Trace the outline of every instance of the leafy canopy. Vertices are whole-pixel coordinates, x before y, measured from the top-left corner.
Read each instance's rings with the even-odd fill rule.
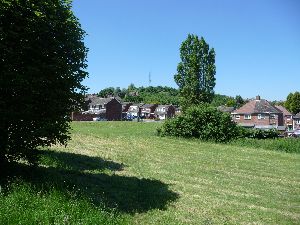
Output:
[[[287,97],[287,99],[285,103],[285,106],[291,113],[296,114],[300,112],[300,92],[296,92],[294,93],[290,93]]]
[[[8,161],[22,159],[34,162],[36,158],[35,149],[58,143],[65,145],[69,139],[68,131],[71,112],[82,107],[83,93],[86,89],[80,82],[88,75],[85,69],[87,67],[86,62],[87,49],[84,45],[83,40],[85,33],[71,10],[70,0],[51,0],[47,1],[35,0],[0,0],[0,161]]]
[[[209,50],[209,45],[205,41],[203,37],[199,39],[197,35],[189,34],[186,40],[181,44],[180,53],[181,62],[177,65],[177,72],[174,76],[175,81],[179,87],[182,108],[185,109],[193,105],[198,105],[201,103],[209,103],[213,100],[215,83],[215,75],[216,71],[215,62],[215,52],[213,48]]]
[[[107,97],[111,95],[117,96],[121,98],[123,101],[127,102],[142,103],[140,102],[151,104],[170,104],[177,105],[179,104],[178,91],[177,89],[165,86],[161,86],[137,87],[136,88],[134,84],[130,84],[127,89],[123,88],[123,89],[118,88],[120,87],[113,88],[115,87],[110,87],[102,89],[98,94],[98,96],[103,97]]]

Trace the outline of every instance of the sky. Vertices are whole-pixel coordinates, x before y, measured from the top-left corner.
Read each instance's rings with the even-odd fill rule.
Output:
[[[194,34],[204,38],[211,48],[215,48],[216,56],[216,81],[215,92],[221,94],[232,96],[240,95],[244,98],[251,98],[257,95],[269,100],[285,100],[287,95],[291,92],[300,91],[300,0],[153,0],[73,0],[73,11],[87,34],[84,41],[89,50],[87,60],[89,77],[82,83],[90,88],[88,93],[96,93],[107,87],[117,87],[126,88],[132,83],[136,86],[168,86],[177,88],[174,78],[180,58],[179,48],[182,42],[186,39],[188,34]],[[149,84],[149,72],[151,77],[151,81]]]

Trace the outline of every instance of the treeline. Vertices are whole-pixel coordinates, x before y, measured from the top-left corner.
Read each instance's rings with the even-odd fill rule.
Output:
[[[245,104],[248,100],[243,99],[240,95],[238,95],[235,97],[228,96],[219,94],[215,94],[211,103],[211,105],[216,107],[221,106],[226,106],[231,107],[238,108]]]
[[[103,98],[112,96],[119,97],[124,101],[127,102],[139,103],[142,102],[148,104],[167,104],[180,105],[179,89],[174,88],[165,86],[161,86],[137,87],[133,84],[131,84],[126,88],[121,89],[120,87],[113,88],[115,87],[110,87],[102,89],[98,94],[98,96]],[[240,96],[233,97],[219,94],[215,94],[211,103],[211,105],[216,107],[221,106],[225,106],[238,108],[247,102],[247,100],[245,100]]]
[[[178,95],[179,93],[177,89],[171,87],[163,86],[136,87],[134,84],[130,84],[127,89],[125,88],[121,89],[120,87],[113,88],[115,87],[109,87],[102,90],[98,93],[99,98],[100,97],[107,97],[111,96],[120,97],[123,101],[128,102],[139,103],[141,102],[151,104],[168,104],[179,105],[179,97]]]

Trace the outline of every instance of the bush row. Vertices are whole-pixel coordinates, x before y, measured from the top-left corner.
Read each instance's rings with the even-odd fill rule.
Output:
[[[238,127],[238,137],[243,138],[260,139],[272,139],[277,138],[279,134],[277,130],[275,129],[265,130],[259,129],[255,129],[240,127]]]
[[[232,120],[231,116],[227,113],[221,112],[214,107],[204,104],[198,106],[194,106],[187,109],[184,114],[172,119],[166,121],[161,128],[158,128],[158,133],[163,136],[172,136],[190,138],[198,138],[202,140],[208,141],[221,142],[228,142],[234,139],[241,138],[247,138],[262,139],[275,138],[279,136],[276,130],[265,130],[247,129],[242,127],[238,127]]]

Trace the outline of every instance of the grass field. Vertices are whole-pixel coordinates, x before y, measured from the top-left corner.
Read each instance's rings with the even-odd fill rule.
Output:
[[[9,174],[19,174],[19,178],[1,179],[0,204],[0,224],[300,224],[300,154],[295,154],[241,146],[204,143],[198,141],[156,136],[156,128],[161,123],[107,122],[73,122],[72,140],[67,147],[55,146],[48,151],[44,150],[40,166],[33,169],[25,165],[19,165],[12,168]]]

